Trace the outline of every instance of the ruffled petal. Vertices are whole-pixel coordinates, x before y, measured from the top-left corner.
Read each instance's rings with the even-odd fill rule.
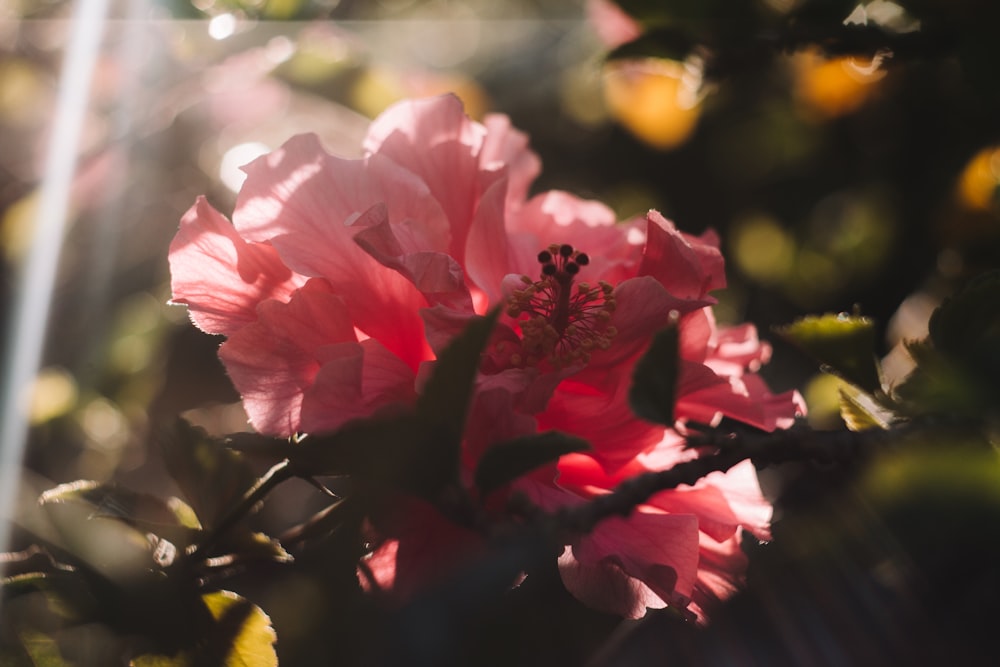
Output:
[[[647,238],[639,275],[653,276],[674,296],[693,299],[705,298],[710,291],[725,287],[724,261],[713,233],[698,238],[683,234],[657,211],[651,210],[648,215]]]
[[[526,199],[530,187],[541,171],[541,162],[537,155],[529,149],[529,140],[526,134],[512,127],[510,120],[507,116],[500,114],[488,114],[483,121],[486,133],[479,155],[480,169],[495,171],[502,168],[506,168],[508,181],[506,206],[511,211],[521,206]]]
[[[706,366],[690,364],[682,361],[682,371],[675,410],[678,417],[706,424],[715,424],[723,415],[767,431],[790,427],[796,418],[805,414],[805,404],[798,392],[792,391],[776,395],[771,393],[761,378],[755,374],[747,374],[742,377],[719,376]]]
[[[763,497],[757,478],[755,468],[750,461],[743,461],[725,472],[718,471],[709,474],[692,487],[685,486],[659,493],[649,500],[649,504],[669,513],[690,513],[698,516],[700,530],[720,542],[730,538],[741,528],[749,529],[758,539],[770,540],[770,523],[773,511],[771,504]]]
[[[501,299],[501,281],[509,270],[508,239],[504,224],[504,214],[507,180],[503,178],[497,181],[485,191],[476,210],[473,223],[469,231],[463,255],[469,279],[487,296],[491,304],[499,303]]]
[[[301,429],[307,432],[332,431],[350,420],[396,409],[413,404],[416,398],[414,385],[415,377],[412,369],[375,339],[368,339],[358,343],[349,342],[321,348],[316,352],[322,363],[311,386],[306,390],[301,409]]]
[[[586,373],[599,373],[612,372],[631,373],[631,366],[622,365],[625,360],[634,358],[648,346],[653,335],[679,317],[702,308],[709,303],[704,300],[694,300],[679,298],[671,294],[652,276],[645,276],[623,281],[614,290],[616,307],[610,322],[618,330],[607,350],[594,350]]]
[[[370,336],[378,339],[415,369],[428,356],[417,311],[427,302],[408,278],[384,266],[353,241],[359,230],[383,221],[421,219],[425,230],[421,243],[432,249],[446,245],[447,222],[425,185],[411,173],[387,159],[375,156],[367,160],[343,160],[325,154],[314,135],[301,135],[290,140],[281,149],[257,159],[244,168],[248,175],[238,200],[233,222],[243,235],[254,240],[267,240],[277,249],[286,264],[302,274],[325,277],[333,289],[345,299],[356,326]]]
[[[220,348],[219,354],[236,388],[240,393],[252,425],[261,433],[283,436],[294,434],[301,429],[301,410],[304,392],[311,386],[320,367],[320,351],[324,346],[355,340],[354,328],[344,303],[322,280],[314,279],[293,294],[288,304],[270,299],[259,305],[257,321],[233,333]]]
[[[360,229],[353,240],[382,265],[394,270],[409,280],[430,304],[441,304],[447,307],[472,312],[473,307],[471,295],[465,284],[464,272],[458,262],[443,252],[424,250],[413,236],[398,233],[417,226],[412,220],[400,225],[391,225],[386,216],[376,214],[365,218],[367,225],[356,224]]]
[[[426,185],[447,216],[452,234],[452,244],[448,252],[461,262],[469,230],[480,194],[500,175],[496,172],[480,170],[479,156],[487,129],[466,117],[461,101],[452,94],[438,97],[404,101],[391,106],[372,122],[363,146],[368,153],[384,155],[418,176]]]
[[[287,301],[293,291],[305,283],[305,278],[292,272],[281,260],[275,249],[266,244],[248,243],[241,238],[231,223],[210,205],[204,197],[200,197],[182,218],[178,232],[170,245],[169,256],[173,302],[187,305],[191,318],[198,327],[209,333],[227,335],[257,320],[256,305],[268,299]]]
[[[662,604],[650,605],[647,599],[634,600],[646,606],[663,606],[668,603],[684,609],[692,596],[697,578],[699,551],[698,518],[693,515],[677,515],[636,511],[627,518],[612,517],[601,521],[593,531],[573,545],[572,552],[581,569],[600,570],[610,563],[621,569],[622,575],[631,577],[639,581],[661,600]],[[589,600],[599,608],[610,610],[622,603],[616,596],[607,599]],[[633,607],[626,616],[634,618],[644,615],[646,610]],[[564,579],[567,587],[573,593],[573,581]]]
[[[695,614],[698,623],[702,625],[707,623],[709,614],[717,608],[720,602],[733,596],[744,583],[748,560],[741,547],[741,538],[739,533],[723,541],[717,541],[705,533],[700,536],[699,551],[699,568],[698,577],[689,610]]]
[[[601,202],[581,199],[563,191],[550,191],[534,196],[517,214],[508,216],[508,231],[516,242],[517,251],[509,269],[534,277],[538,273],[537,252],[553,243],[569,243],[579,250],[588,254],[591,261],[579,278],[593,283],[602,280],[615,284],[635,276],[642,248],[633,238],[639,231],[639,223],[616,224],[615,212]]]
[[[576,382],[571,379],[562,382],[553,394],[544,412],[538,415],[539,427],[543,429],[553,429],[576,435],[589,441],[593,448],[592,454],[611,470],[621,467],[641,452],[656,444],[662,437],[663,427],[636,418],[628,402],[628,383],[620,382],[609,391],[597,391],[593,387]]]

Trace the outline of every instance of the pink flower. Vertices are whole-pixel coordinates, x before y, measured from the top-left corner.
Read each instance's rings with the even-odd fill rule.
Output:
[[[803,406],[795,393],[772,395],[753,371],[770,353],[749,325],[719,330],[712,317],[710,291],[724,286],[723,260],[714,233],[689,237],[657,213],[619,224],[608,207],[558,191],[527,197],[540,162],[504,116],[489,116],[482,125],[467,119],[457,98],[448,96],[396,104],[371,123],[360,160],[327,155],[313,134],[294,137],[278,150],[249,164],[231,223],[201,198],[185,215],[170,251],[174,301],[188,305],[193,321],[206,332],[228,336],[219,351],[255,429],[275,435],[332,430],[351,419],[411,405],[438,352],[474,317],[499,303],[506,310],[483,357],[462,454],[467,483],[483,451],[502,439],[554,428],[591,441],[593,452],[569,457],[514,484],[545,508],[580,502],[643,470],[662,469],[698,453],[684,449],[680,433],[635,418],[627,400],[632,370],[658,329],[679,321],[682,359],[676,411],[679,419],[713,423],[724,415],[767,430],[787,426]],[[693,488],[662,492],[626,519],[610,519],[569,547],[560,562],[566,586],[584,602],[633,617],[665,604],[702,606],[733,591],[745,566],[739,547],[742,529],[766,539],[771,507],[760,494],[753,468],[748,464],[708,477]],[[401,552],[426,554],[417,530],[389,536],[373,557],[375,582],[395,582],[394,572],[423,570],[399,561]]]

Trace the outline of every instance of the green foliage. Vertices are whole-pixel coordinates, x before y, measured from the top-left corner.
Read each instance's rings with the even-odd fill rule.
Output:
[[[629,402],[635,414],[645,420],[673,427],[679,366],[679,332],[677,326],[670,326],[656,333],[648,350],[636,364],[629,393]]]
[[[929,323],[929,340],[938,351],[969,371],[994,380],[1000,376],[1000,272],[994,270],[973,280],[958,293],[944,301],[931,316]]]
[[[588,442],[553,430],[497,443],[488,448],[478,463],[475,473],[475,484],[483,497],[506,484],[535,469],[558,460],[561,456],[590,449]]]
[[[910,342],[907,348],[918,367],[893,391],[903,412],[909,416],[944,415],[980,422],[996,415],[1000,392],[1000,280],[1000,272],[990,272],[971,281],[956,294],[942,303],[933,313],[929,322],[929,335],[925,342]]]
[[[211,616],[211,622],[196,647],[171,656],[149,654],[138,657],[131,662],[132,667],[195,667],[208,664],[220,667],[269,667],[278,665],[277,655],[274,648],[276,637],[269,618],[260,608],[241,597],[228,591],[217,591],[204,595],[201,599]]]
[[[481,354],[487,343],[499,316],[499,308],[495,308],[485,316],[472,318],[463,332],[449,343],[439,356],[434,366],[434,370],[418,398],[416,409],[417,415],[424,421],[443,431],[446,436],[456,440],[461,438],[473,392],[473,385],[479,367]]]
[[[182,550],[196,541],[201,527],[192,509],[176,497],[165,500],[152,495],[133,491],[117,484],[82,480],[58,486],[43,493],[39,500],[42,505],[54,503],[81,503],[90,507],[90,519],[113,519],[118,520],[144,533],[151,533],[168,540]]]
[[[178,419],[170,429],[160,436],[160,448],[169,473],[179,487],[201,523],[208,527],[214,526],[240,499],[246,490],[254,484],[255,474],[240,455],[226,448],[221,440],[210,437],[203,430]]]
[[[826,370],[867,392],[875,392],[881,389],[880,375],[875,352],[875,334],[873,322],[868,318],[841,313],[804,317],[791,324],[775,329],[781,336],[795,344],[818,360]]]

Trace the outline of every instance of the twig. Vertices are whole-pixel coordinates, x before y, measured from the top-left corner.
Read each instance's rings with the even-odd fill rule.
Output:
[[[294,472],[287,459],[272,466],[251,488],[246,491],[240,501],[209,533],[188,556],[188,561],[196,561],[204,557],[216,544],[227,531],[246,515],[278,485],[294,476]]]

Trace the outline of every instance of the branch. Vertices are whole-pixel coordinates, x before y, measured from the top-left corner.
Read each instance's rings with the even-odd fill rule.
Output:
[[[187,557],[191,561],[196,561],[206,556],[226,532],[245,516],[275,488],[295,475],[287,459],[272,466],[251,488],[246,491],[240,501],[208,534]]]

